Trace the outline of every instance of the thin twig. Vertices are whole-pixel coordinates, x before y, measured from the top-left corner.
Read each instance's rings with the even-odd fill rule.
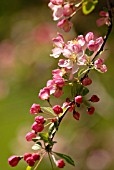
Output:
[[[47,152],[44,152],[39,161],[35,167],[34,170],[37,170],[38,167],[46,153]]]
[[[52,170],[54,170],[53,164],[50,156],[50,153],[48,152],[49,159],[51,164]]]

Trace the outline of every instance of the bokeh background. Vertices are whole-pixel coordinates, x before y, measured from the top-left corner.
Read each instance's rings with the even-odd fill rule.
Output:
[[[31,152],[31,143],[26,142],[25,135],[30,129],[31,123],[33,122],[34,116],[29,115],[29,110],[32,104],[40,102],[37,96],[40,88],[44,87],[47,80],[51,78],[51,70],[56,68],[57,61],[49,56],[52,48],[52,43],[51,39],[56,36],[56,31],[61,31],[68,41],[80,33],[86,33],[89,31],[94,31],[98,35],[105,35],[106,31],[106,27],[98,28],[95,22],[98,17],[98,11],[102,9],[102,6],[105,6],[105,1],[100,1],[95,11],[90,15],[85,17],[80,11],[74,19],[73,17],[74,27],[69,33],[64,33],[60,30],[56,28],[56,23],[52,21],[52,15],[51,11],[47,6],[49,0],[1,0],[0,3],[0,170],[8,170],[12,169],[8,164],[7,160],[10,155],[18,154],[20,155],[26,152]],[[56,139],[58,142],[55,147],[55,151],[61,152],[70,155],[76,161],[76,167],[72,167],[68,165],[63,169],[70,170],[113,170],[114,168],[114,63],[114,30],[113,30],[108,40],[106,48],[108,49],[103,55],[104,58],[108,67],[108,72],[104,74],[96,73],[92,73],[93,83],[91,87],[92,94],[97,94],[100,98],[100,103],[95,104],[96,112],[93,116],[89,116],[84,112],[82,111],[81,120],[79,121],[74,120],[70,112],[67,117],[66,117],[57,134]],[[39,167],[39,170],[50,170],[51,168],[48,157],[44,159]],[[26,169],[26,163],[22,160],[18,166],[13,169],[18,170],[22,170]],[[61,103],[65,99],[62,97],[61,99],[52,101],[54,103]],[[68,93],[68,89],[65,89],[64,97],[67,97]]]

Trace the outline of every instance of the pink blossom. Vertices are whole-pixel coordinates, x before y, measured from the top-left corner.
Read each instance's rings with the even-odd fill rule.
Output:
[[[39,98],[42,100],[48,100],[50,96],[50,91],[48,87],[44,87],[44,88],[40,90],[39,94]]]
[[[57,98],[61,97],[63,95],[63,91],[62,88],[57,88],[53,95]]]
[[[107,67],[104,63],[100,68],[100,71],[104,73],[105,72],[107,72]]]
[[[73,67],[73,61],[69,59],[68,60],[62,59],[60,59],[58,65],[58,66],[63,67],[70,69]]]
[[[78,40],[78,44],[82,46],[86,45],[85,44],[85,40],[83,35],[79,35],[76,40],[77,42]]]
[[[73,14],[76,10],[76,7],[72,4],[66,4],[65,6],[64,4],[63,13],[64,16],[69,16]]]
[[[107,72],[107,68],[105,64],[103,64],[104,62],[104,60],[100,58],[98,59],[94,62],[94,64],[95,68],[101,71],[102,72]]]
[[[51,1],[48,5],[51,9],[53,12],[53,20],[55,21],[60,19],[63,15],[63,9],[62,5],[54,5]]]
[[[62,29],[66,32],[69,32],[72,26],[72,22],[71,22],[67,19],[63,19],[59,21],[57,25],[58,27]]]
[[[54,69],[56,70],[52,70],[53,79],[54,78],[56,78],[58,76],[62,77],[64,73],[61,69]]]
[[[94,42],[94,40],[90,40],[87,46],[90,51],[95,51],[99,50],[99,49],[101,46],[103,42],[103,38],[101,37],[97,38]]]
[[[54,79],[55,83],[57,87],[61,88],[65,85],[65,81],[64,78],[57,78],[59,79]]]
[[[52,51],[52,54],[49,56],[53,56],[54,58],[58,58],[63,51],[64,44],[64,40],[62,35],[58,33],[58,36],[57,37],[52,39],[53,41],[53,43],[55,47]]]
[[[108,12],[102,11],[100,11],[99,16],[100,14],[101,18],[97,19],[96,23],[98,27],[99,25],[99,27],[106,24],[107,25],[111,24],[110,23],[109,15]]]
[[[64,38],[63,37],[59,32],[57,37],[52,39],[53,42],[56,47],[63,48],[64,44]]]
[[[90,32],[86,34],[85,38],[86,42],[90,42],[89,41],[94,39],[94,35],[93,32]]]
[[[54,80],[48,80],[47,83],[47,87],[49,88],[50,92],[50,94],[52,94],[56,91],[56,87],[55,82]]]

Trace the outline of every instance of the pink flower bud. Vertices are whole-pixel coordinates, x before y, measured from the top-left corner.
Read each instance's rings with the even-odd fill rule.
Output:
[[[75,97],[75,102],[79,104],[83,103],[82,102],[82,96],[80,95]]]
[[[93,95],[90,99],[91,102],[98,102],[100,100],[98,96],[97,95]]]
[[[58,168],[62,168],[66,165],[65,164],[64,162],[63,159],[59,159],[61,160],[56,161],[56,165]]]
[[[32,114],[36,114],[40,112],[41,110],[40,105],[38,104],[33,104],[30,109],[30,113]]]
[[[58,98],[63,95],[63,91],[62,88],[57,88],[53,95],[57,98]]]
[[[40,159],[40,155],[37,153],[33,153],[32,156],[33,160],[36,161]]]
[[[55,5],[62,5],[64,2],[64,0],[50,0],[51,3]]]
[[[29,153],[25,153],[23,157],[24,160],[26,161],[27,158],[32,156],[33,155]]]
[[[65,82],[63,78],[57,78],[59,79],[55,79],[55,84],[60,88],[62,88],[65,84]]]
[[[70,4],[66,4],[65,6],[64,4],[63,13],[64,16],[69,16],[75,12],[76,8],[75,6]]]
[[[95,109],[92,105],[91,107],[88,108],[87,112],[90,116],[91,115],[94,113]]]
[[[10,166],[14,167],[18,164],[21,159],[20,157],[14,155],[14,156],[9,157],[8,162]]]
[[[90,85],[92,82],[92,80],[88,77],[87,77],[83,79],[82,82],[83,85],[86,86]]]
[[[108,12],[102,11],[100,11],[99,14],[100,16],[105,17],[109,17],[109,16]]]
[[[42,100],[48,100],[50,96],[50,91],[48,87],[44,87],[46,88],[41,89],[39,93],[39,98]]]
[[[81,119],[80,118],[80,113],[79,113],[75,111],[73,111],[73,117],[77,120]]]
[[[28,141],[32,141],[32,138],[35,138],[36,136],[35,132],[33,131],[29,132],[28,132],[25,137],[26,137],[27,142]]]
[[[51,118],[51,122],[57,122],[57,118],[53,118],[52,120]]]
[[[105,61],[101,58],[97,59],[94,63],[95,67],[99,69],[104,62]]]
[[[85,39],[88,43],[89,41],[94,39],[94,35],[93,32],[90,32],[86,34]]]
[[[90,51],[94,51],[98,50],[99,46],[99,44],[92,40],[90,40],[87,46]]]
[[[44,125],[43,124],[39,124],[36,122],[35,121],[32,125],[31,129],[32,127],[32,131],[33,129],[35,132],[39,132],[43,131],[44,127]]]
[[[37,116],[36,115],[35,120],[38,124],[43,124],[44,122],[44,117],[42,116]]]
[[[35,162],[32,156],[30,158],[29,156],[26,160],[27,164],[32,167],[33,165],[34,167]]]
[[[104,73],[107,72],[107,67],[104,63],[100,68],[100,71]]]
[[[65,19],[62,19],[62,20],[58,22],[57,26],[60,28],[62,28],[65,32],[69,32],[72,26],[72,24],[69,20]]]
[[[62,110],[61,106],[57,105],[56,104],[53,108],[53,110],[57,115],[63,112],[63,108]]]

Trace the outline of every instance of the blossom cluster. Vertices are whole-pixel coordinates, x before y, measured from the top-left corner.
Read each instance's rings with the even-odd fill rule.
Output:
[[[74,14],[75,12],[76,14],[77,6],[79,5],[76,5],[73,1],[69,2],[71,1],[57,0],[50,0],[49,4],[48,5],[51,9],[53,12],[53,20],[55,21],[59,20],[57,24],[58,27],[63,29],[65,32],[69,32],[72,26],[72,21],[71,23],[70,19]],[[81,3],[77,3],[79,4]]]
[[[56,133],[62,120],[67,113],[67,112],[71,112],[74,119],[76,120],[80,120],[81,114],[81,107],[85,108],[85,112],[89,115],[91,115],[95,112],[95,108],[92,103],[99,102],[100,98],[95,94],[88,98],[86,95],[90,92],[89,91],[88,86],[92,84],[92,80],[89,76],[89,72],[92,70],[95,70],[99,72],[104,73],[108,70],[104,63],[104,59],[99,57],[100,51],[103,46],[104,40],[102,37],[96,37],[93,32],[89,32],[85,35],[79,35],[72,40],[65,42],[62,34],[58,33],[56,37],[52,39],[54,47],[50,56],[58,60],[58,65],[56,69],[52,70],[52,79],[48,80],[45,87],[39,91],[38,96],[40,100],[47,101],[50,107],[43,107],[37,103],[32,104],[30,110],[30,114],[34,116],[35,115],[34,121],[31,127],[31,131],[27,133],[25,137],[28,142],[34,141],[34,145],[32,147],[35,153],[26,153],[22,156],[11,156],[8,160],[9,165],[13,167],[17,165],[22,158],[27,163],[29,167],[35,166],[37,168],[46,153],[48,153],[50,160],[52,159],[55,164],[58,168],[63,168],[65,165],[65,161],[70,164],[74,166],[74,162],[69,156],[53,151],[53,147],[57,142],[53,140]],[[56,0],[50,0],[48,6],[52,9],[53,13],[53,20],[59,20],[57,26],[61,28],[66,32],[70,31],[71,25],[70,19],[76,11],[77,7],[80,3],[76,4],[72,1]],[[64,87],[69,85],[71,94],[66,98],[62,105],[52,105],[50,100],[52,94],[55,98],[60,98],[64,93]],[[103,16],[103,22],[108,23],[108,14],[102,12],[100,16]],[[61,158],[59,160],[56,156]]]
[[[107,71],[107,68],[102,58],[99,58],[94,61],[94,57],[96,53],[101,47],[103,43],[103,38],[101,37],[95,38],[94,32],[88,32],[85,36],[81,35],[74,39],[65,43],[63,36],[59,32],[57,37],[52,39],[54,47],[50,56],[55,58],[59,60],[58,63],[58,68],[52,71],[52,79],[48,80],[45,87],[39,91],[38,96],[40,100],[46,100],[49,104],[50,107],[42,107],[38,104],[34,103],[30,109],[30,114],[35,115],[42,114],[38,116],[35,116],[33,124],[31,126],[31,131],[27,133],[25,137],[28,142],[32,141],[36,143],[32,146],[32,150],[39,151],[32,154],[30,153],[26,153],[22,156],[12,156],[7,160],[12,167],[17,165],[20,160],[24,159],[29,166],[34,166],[37,161],[39,162],[47,151],[49,153],[57,167],[62,168],[66,165],[63,159],[56,160],[55,156],[57,153],[52,150],[53,146],[55,143],[53,140],[55,134],[58,129],[60,123],[62,118],[68,112],[72,112],[73,119],[79,120],[81,115],[79,109],[82,105],[85,106],[86,113],[91,115],[95,112],[95,107],[90,104],[100,101],[98,96],[94,94],[87,100],[85,96],[89,93],[87,86],[91,85],[92,81],[90,77],[84,73],[93,69],[97,70],[103,73]],[[52,106],[50,102],[50,98],[52,94],[56,99],[62,96],[64,92],[64,86],[71,86],[72,95],[67,97],[65,102],[63,102],[62,106],[58,105]],[[71,164],[74,165],[74,161],[71,161]],[[81,73],[79,75],[80,69],[82,69]]]

